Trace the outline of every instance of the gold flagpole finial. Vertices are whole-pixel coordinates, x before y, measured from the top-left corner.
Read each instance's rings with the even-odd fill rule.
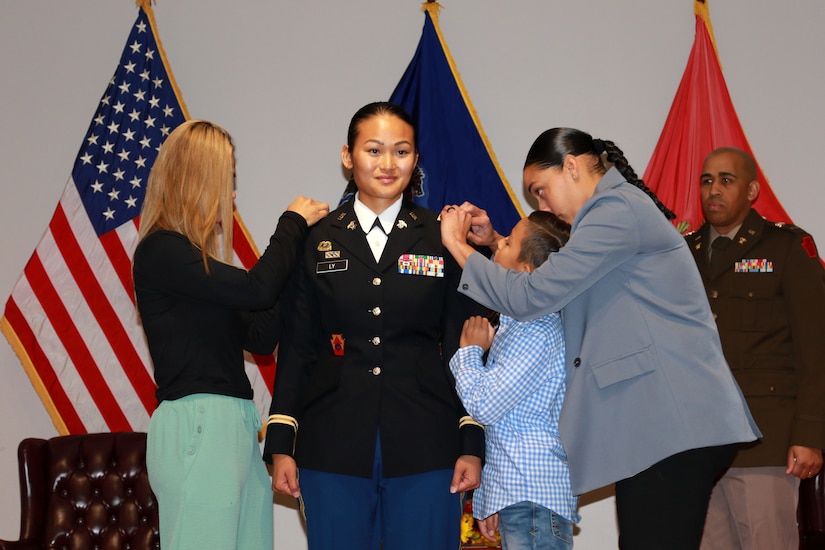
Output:
[[[443,6],[436,0],[426,0],[422,5],[421,11],[429,12],[434,21],[437,20],[438,12]]]
[[[149,8],[151,8],[152,3],[156,4],[156,0],[136,0],[136,5],[140,8],[145,10]]]
[[[712,24],[710,20],[709,9],[706,0],[694,0],[694,13],[703,20],[708,31],[709,36],[721,68],[721,60],[719,57],[718,49],[716,43]]]

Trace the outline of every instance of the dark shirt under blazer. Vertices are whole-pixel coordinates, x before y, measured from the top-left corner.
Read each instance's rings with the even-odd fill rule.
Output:
[[[462,324],[469,315],[482,313],[482,308],[456,291],[461,271],[441,243],[439,224],[433,212],[404,202],[379,261],[375,260],[349,200],[310,230],[300,267],[284,301],[284,335],[281,340],[264,455],[269,461],[272,454],[294,454],[298,467],[362,477],[372,476],[376,438],[380,430],[384,476],[393,477],[453,468],[460,453],[483,457],[483,429],[471,423],[456,394],[448,362],[458,345]],[[443,260],[443,276],[399,273],[399,258],[411,254]]]
[[[714,255],[724,255],[712,270],[708,260],[710,226],[706,224],[686,238],[700,271],[719,331],[725,356],[764,438],[738,452],[734,467],[785,466],[788,449],[791,445],[825,448],[825,274],[812,237],[796,226],[766,221],[752,208],[732,242],[725,250],[713,250]]]

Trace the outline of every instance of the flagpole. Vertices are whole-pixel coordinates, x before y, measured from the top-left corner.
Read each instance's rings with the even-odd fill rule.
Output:
[[[717,58],[721,69],[721,61],[716,43],[712,25],[710,19],[709,12],[709,8],[707,4],[707,0],[694,0],[694,11],[695,15],[701,18],[704,22],[709,34],[710,40]]]
[[[421,10],[429,14],[443,52],[467,109],[502,184],[507,194],[520,217],[524,217],[524,213],[520,203],[502,170],[484,130],[467,91],[464,86],[454,60],[441,32],[438,16],[443,6],[437,0],[427,0],[421,4]]]
[[[143,10],[150,22],[150,25],[159,51],[158,52],[163,62],[164,66],[170,67],[166,54],[159,36],[157,33],[157,25],[151,5],[156,4],[156,0],[136,0],[136,5],[139,9]],[[185,119],[189,120],[190,116],[188,110],[171,69],[169,69],[167,75]]]

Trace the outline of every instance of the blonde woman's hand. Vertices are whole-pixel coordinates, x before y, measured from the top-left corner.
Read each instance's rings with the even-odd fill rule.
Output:
[[[330,209],[328,203],[315,200],[307,197],[299,196],[291,203],[287,209],[300,215],[305,219],[308,226],[312,226],[329,213]]]

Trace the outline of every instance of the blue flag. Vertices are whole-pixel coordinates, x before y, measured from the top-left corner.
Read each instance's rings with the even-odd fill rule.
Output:
[[[425,25],[414,57],[389,100],[408,111],[416,123],[418,133],[419,167],[423,173],[422,195],[415,197],[415,203],[439,212],[445,204],[460,204],[467,200],[486,210],[494,227],[499,233],[507,235],[523,214],[512,190],[500,169],[439,30],[437,18],[439,6],[436,2],[427,2],[422,6],[425,13]]]

